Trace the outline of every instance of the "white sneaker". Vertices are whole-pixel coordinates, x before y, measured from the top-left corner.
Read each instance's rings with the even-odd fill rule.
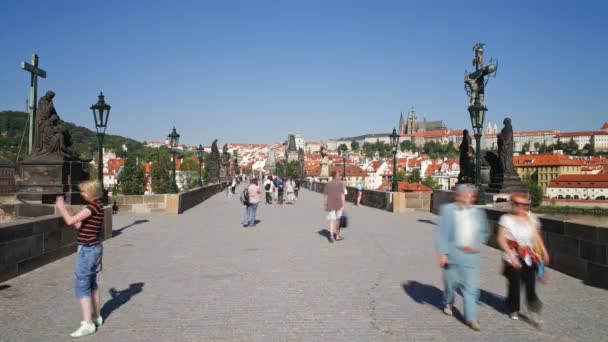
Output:
[[[98,327],[102,325],[103,325],[104,322],[102,317],[100,316],[99,316],[93,320],[93,324],[94,323],[96,327]]]
[[[96,328],[94,323],[87,323],[83,321],[81,321],[81,325],[80,326],[77,330],[70,334],[71,337],[75,338],[90,335],[96,332]]]

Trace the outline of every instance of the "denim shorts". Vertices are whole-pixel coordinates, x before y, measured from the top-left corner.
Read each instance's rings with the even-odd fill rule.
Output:
[[[92,246],[87,246],[79,245],[77,251],[77,256],[75,277],[75,281],[74,285],[76,298],[80,299],[86,297],[91,297],[93,291],[98,288],[97,281],[97,273],[102,270],[102,262],[103,248],[101,244],[99,244]]]

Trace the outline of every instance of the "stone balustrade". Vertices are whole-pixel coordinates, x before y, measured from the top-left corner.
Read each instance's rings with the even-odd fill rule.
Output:
[[[77,230],[72,227],[67,226],[62,218],[53,214],[36,217],[21,219],[8,223],[0,224],[0,282],[4,281],[37,268],[75,252],[77,247]],[[111,207],[105,207],[103,239],[108,239],[112,237],[112,216]],[[52,206],[41,206],[37,210],[37,206],[31,206],[30,210],[36,210],[42,212],[48,212]],[[72,212],[76,212],[82,208],[79,206],[72,206]]]
[[[562,220],[549,217],[540,217],[542,234],[551,259],[551,268],[576,278],[583,280],[587,284],[603,288],[608,288],[608,218],[605,225],[594,226],[574,221]],[[485,208],[491,228],[491,236],[487,244],[497,249],[496,236],[498,227],[497,223],[502,215],[509,209],[493,208]],[[453,196],[452,191],[433,191],[432,212],[438,215],[440,206],[451,201]]]

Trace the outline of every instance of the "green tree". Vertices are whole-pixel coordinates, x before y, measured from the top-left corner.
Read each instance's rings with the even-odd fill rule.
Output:
[[[398,182],[400,182],[407,181],[407,177],[406,172],[402,170],[398,170],[396,174],[396,178]]]
[[[91,165],[90,164],[89,171],[89,180],[97,180],[98,174],[98,170],[95,166]]]
[[[338,147],[338,151],[340,151],[344,152],[348,151],[348,149],[347,145],[343,143],[342,145],[341,143]]]
[[[541,153],[547,153],[549,149],[549,148],[546,144],[546,143],[542,142],[544,143],[540,145],[537,149],[538,152]]]
[[[405,140],[400,142],[400,150],[403,152],[408,151],[412,151],[413,144],[412,141],[408,140]]]
[[[424,179],[423,179],[421,183],[426,186],[434,190],[437,190],[441,188],[440,184],[437,182],[435,180],[431,175],[426,175]]]
[[[351,150],[355,152],[358,152],[360,147],[360,146],[359,142],[355,141],[352,141],[351,144]]]
[[[522,153],[525,153],[530,151],[530,142],[527,142],[523,144],[522,149]]]
[[[180,182],[183,186],[183,190],[187,190],[192,189],[198,186],[199,168],[199,163],[191,158],[188,158],[183,161],[181,165],[179,174],[180,178]]]
[[[540,205],[544,196],[544,193],[542,188],[539,184],[528,177],[525,177],[522,182],[527,189],[530,195],[530,198],[532,207],[536,207]]]
[[[574,140],[572,137],[566,145],[565,144],[565,149],[566,153],[571,154],[575,154],[578,150],[579,149],[578,145]]]
[[[420,183],[422,180],[420,172],[420,169],[413,169],[409,176],[407,181],[411,183]]]
[[[127,158],[124,166],[120,174],[117,188],[118,192],[127,195],[137,195],[144,194],[145,190],[145,174],[142,166],[136,164],[135,158]]]
[[[152,191],[158,194],[167,193],[169,189],[172,180],[171,175],[172,167],[171,160],[168,154],[162,154],[157,156],[156,160],[152,161],[152,165],[150,173]]]
[[[287,177],[296,179],[297,177],[298,166],[298,162],[294,161],[289,161],[291,162],[287,162],[286,167],[286,175]]]
[[[535,151],[539,151],[539,149],[541,145],[539,142],[535,142],[533,146],[534,146]]]

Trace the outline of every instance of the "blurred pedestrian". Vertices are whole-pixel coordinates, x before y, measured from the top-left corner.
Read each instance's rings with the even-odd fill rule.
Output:
[[[520,303],[520,289],[522,281],[525,286],[527,307],[532,321],[540,324],[540,312],[542,308],[542,303],[539,299],[536,292],[536,273],[541,263],[548,264],[550,259],[540,232],[540,221],[529,212],[530,203],[529,196],[524,193],[514,193],[511,197],[512,210],[510,214],[503,214],[498,223],[499,227],[497,238],[498,244],[504,253],[503,260],[503,266],[504,274],[508,281],[508,293],[506,301],[510,318],[515,320],[519,319]]]
[[[258,184],[258,180],[255,178],[251,178],[250,183],[246,191],[248,192],[248,200],[246,206],[246,211],[244,219],[242,223],[244,227],[256,227],[256,219],[257,207],[260,200],[261,190]]]
[[[464,301],[464,314],[467,325],[475,331],[480,331],[480,325],[477,317],[479,292],[478,288],[479,280],[479,264],[481,245],[486,242],[489,234],[486,213],[481,209],[473,206],[477,193],[477,188],[469,184],[461,184],[456,187],[455,202],[445,205],[441,208],[439,228],[436,241],[437,245],[439,264],[444,271],[444,281],[445,289],[443,301],[444,307],[443,312],[448,316],[453,316],[454,291],[457,286],[461,288]]]
[[[344,184],[341,180],[340,174],[333,170],[330,175],[332,180],[326,184],[324,194],[324,208],[327,213],[327,217],[329,228],[329,242],[344,240],[340,233],[339,219],[343,214],[345,207],[345,195],[346,189]]]

